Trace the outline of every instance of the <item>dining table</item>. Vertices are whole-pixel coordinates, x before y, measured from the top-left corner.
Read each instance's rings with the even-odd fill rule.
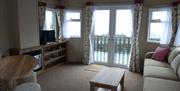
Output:
[[[32,72],[35,67],[36,67],[37,63],[36,57],[35,59],[33,56],[27,55],[16,55],[14,56],[8,56],[4,58],[0,58],[0,79],[4,80],[8,82],[8,86],[7,87],[8,91],[13,91],[14,87],[13,84],[16,79],[18,79],[22,78],[28,74],[28,73]]]

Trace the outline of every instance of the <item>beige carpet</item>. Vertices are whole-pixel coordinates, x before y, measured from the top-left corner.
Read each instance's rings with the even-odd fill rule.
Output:
[[[64,64],[66,65],[61,65],[55,68],[49,70],[43,73],[38,76],[38,81],[42,88],[42,91],[89,91],[89,81],[97,72],[101,70],[104,66],[96,65],[90,65],[86,66],[78,64]],[[142,79],[142,75],[134,73],[127,71],[125,75],[125,91],[142,91],[142,85],[143,81]]]

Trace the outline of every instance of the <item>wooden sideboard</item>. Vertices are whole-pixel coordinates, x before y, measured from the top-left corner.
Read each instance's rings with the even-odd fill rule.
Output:
[[[44,60],[43,58],[44,62],[44,67],[46,68],[54,64],[55,64],[66,61],[67,55],[66,56],[67,51],[66,53],[67,48],[66,45],[67,45],[67,41],[63,41],[61,42],[56,42],[48,44],[43,46],[43,56]]]
[[[39,63],[40,63],[42,67],[39,69],[43,69],[43,70],[47,68],[63,62],[66,62],[67,56],[67,42],[69,41],[63,41],[59,42],[53,42],[45,45],[30,47],[31,48],[18,49],[14,49],[10,51],[10,55],[20,55],[18,54],[22,55],[25,54],[33,56],[41,54],[39,55],[41,55],[41,59]]]

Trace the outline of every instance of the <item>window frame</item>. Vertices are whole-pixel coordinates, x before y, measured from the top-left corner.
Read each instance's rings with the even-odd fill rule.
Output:
[[[116,27],[116,12],[118,10],[131,10],[133,14],[134,10],[133,12],[134,8],[134,6],[130,4],[126,4],[128,5],[104,5],[100,6],[102,5],[97,5],[93,7],[93,12],[95,12],[97,10],[109,10],[109,29],[108,33],[109,31],[109,35],[111,32],[111,34],[115,34],[115,32],[116,30],[115,29]],[[112,13],[112,12],[115,12],[115,16],[114,18],[115,18],[114,20],[115,20],[114,22],[111,18],[112,15],[113,17],[114,15]],[[114,26],[114,29],[115,31],[110,31],[112,28],[110,27]],[[93,27],[93,34],[95,30],[95,27]],[[133,17],[132,15],[132,19],[135,19]],[[133,30],[132,31],[133,33]]]
[[[153,12],[158,11],[167,11],[169,10],[166,10],[170,8],[168,7],[164,8],[150,8],[149,10],[149,14],[148,27],[147,41],[147,42],[154,43],[160,43],[161,39],[162,38],[158,39],[153,38],[155,39],[151,38],[150,37],[150,32],[151,28],[150,30],[151,26],[150,28],[151,23],[165,23],[168,21],[162,21],[157,19],[155,20],[152,19],[152,16]]]
[[[80,27],[79,34],[80,32],[79,36],[71,36],[67,38],[81,38],[82,36],[82,10],[80,9],[65,9],[64,14],[63,28],[63,31],[67,31],[64,29],[66,29],[64,25],[65,25],[69,22],[80,22]],[[66,20],[66,13],[68,12],[73,12],[80,13],[80,19],[76,19],[72,20],[74,19],[70,20]]]

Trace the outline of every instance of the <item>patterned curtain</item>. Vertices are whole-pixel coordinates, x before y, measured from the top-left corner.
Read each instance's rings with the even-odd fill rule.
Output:
[[[38,9],[39,23],[39,29],[42,30],[43,30],[45,22],[45,17],[46,7],[46,3],[42,2],[38,2]]]
[[[56,41],[57,40],[59,39],[60,31],[60,14],[59,9],[55,9],[55,13],[56,25],[56,35],[55,33],[56,37]]]
[[[60,7],[56,9],[56,27],[57,25],[56,29],[57,27],[56,31],[57,29],[56,35],[56,39],[60,39],[61,41],[63,38],[63,29],[64,15],[64,6],[60,6]]]
[[[139,36],[141,24],[141,21],[143,9],[143,4],[141,3],[136,3],[134,9],[134,22],[133,29],[134,27],[133,34],[132,47],[131,51],[130,66],[129,70],[133,72],[140,72],[139,61],[139,56],[140,58],[139,53]]]
[[[177,29],[176,34],[174,41],[174,46],[179,46],[180,44],[179,40],[180,36],[179,38],[180,30],[180,29]],[[180,24],[179,26],[180,22],[180,1],[177,6],[177,24],[179,25],[178,28],[180,28]]]
[[[173,3],[172,12],[172,35],[169,46],[171,46],[172,47],[174,43],[176,35],[176,34],[178,27],[178,3],[176,2]]]
[[[83,52],[84,50],[83,57],[83,63],[85,64],[89,64],[90,56],[90,38],[89,37],[91,32],[92,20],[93,10],[92,9],[92,5],[87,4],[86,8],[85,9],[85,26],[86,24],[84,33],[83,38]]]
[[[178,15],[177,13],[178,17],[178,23],[180,23],[180,0],[178,3]]]

